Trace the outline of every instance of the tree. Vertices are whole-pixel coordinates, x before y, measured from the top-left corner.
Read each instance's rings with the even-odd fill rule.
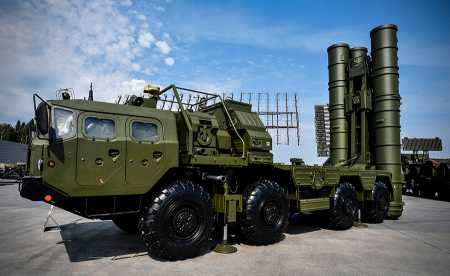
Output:
[[[22,122],[18,120],[15,125],[15,127],[14,128],[11,124],[5,123],[0,123],[0,140],[3,140],[15,142],[26,144],[29,142],[30,128],[34,127],[32,119],[29,123]]]

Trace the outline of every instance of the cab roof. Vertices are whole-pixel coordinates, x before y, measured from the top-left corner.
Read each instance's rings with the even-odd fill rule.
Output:
[[[174,116],[174,112],[166,110],[163,110],[141,106],[136,106],[95,101],[81,100],[50,100],[49,103],[55,106],[59,106],[84,112],[93,112],[110,114],[117,115],[137,116],[144,117],[154,117],[157,115],[158,117],[165,116]]]

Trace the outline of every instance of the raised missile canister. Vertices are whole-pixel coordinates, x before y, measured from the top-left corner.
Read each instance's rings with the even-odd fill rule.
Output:
[[[357,158],[356,163],[367,165],[370,165],[369,136],[369,124],[370,124],[368,112],[372,109],[372,97],[369,88],[369,83],[368,50],[364,47],[355,47],[350,49],[349,76],[348,93],[345,101],[346,107],[346,113],[347,117],[350,117],[349,127],[350,131],[350,158]]]
[[[335,165],[344,162],[348,159],[348,124],[345,115],[345,95],[348,88],[348,70],[347,70],[349,59],[349,44],[340,43],[331,45],[327,50],[328,54],[329,88],[329,102],[330,124],[330,160],[332,165]]]
[[[397,45],[397,26],[390,24],[377,27],[371,31],[372,78],[373,94],[374,154],[374,162],[377,169],[387,170],[391,172],[392,176],[393,196],[391,199],[388,216],[391,218],[397,218],[401,216],[403,210],[402,193],[402,183],[400,149],[401,145],[400,138],[400,106],[398,60],[397,54],[398,50]]]

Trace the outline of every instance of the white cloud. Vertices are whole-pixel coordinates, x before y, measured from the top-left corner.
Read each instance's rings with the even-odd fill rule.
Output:
[[[216,93],[229,93],[234,92],[240,89],[242,85],[241,81],[237,79],[231,79],[226,79],[213,81],[215,80],[201,79],[196,79],[185,82],[181,84],[182,87],[186,87],[207,92]]]
[[[165,57],[165,61],[166,65],[171,66],[175,64],[175,60],[171,57],[167,57],[166,59]]]
[[[144,48],[149,48],[152,42],[153,43],[155,40],[155,38],[152,33],[148,32],[144,32],[140,34],[138,40],[140,46]]]
[[[171,48],[168,44],[167,42],[159,40],[155,44],[162,54],[166,54],[165,55],[170,53],[171,49]]]
[[[121,85],[124,91],[122,91],[126,94],[142,94],[144,86],[148,83],[144,80],[138,79],[131,79],[133,80],[121,82],[123,83]]]
[[[15,2],[0,9],[0,58],[2,66],[0,68],[0,119],[7,120],[26,119],[32,116],[31,92],[39,91],[44,98],[54,98],[56,89],[63,87],[73,87],[77,98],[86,97],[90,82],[94,82],[94,99],[108,101],[115,100],[118,95],[129,90],[126,81],[131,79],[136,71],[149,75],[157,73],[158,62],[162,62],[157,53],[146,57],[147,61],[145,69],[139,64],[145,51],[156,39],[150,29],[142,27],[143,16],[139,22],[135,22],[136,13],[124,11],[120,5],[131,6],[131,1],[118,2],[107,0],[90,1],[86,0],[74,1],[63,0],[55,1],[39,1],[32,0]],[[170,52],[170,47],[166,44],[160,44],[160,55]]]

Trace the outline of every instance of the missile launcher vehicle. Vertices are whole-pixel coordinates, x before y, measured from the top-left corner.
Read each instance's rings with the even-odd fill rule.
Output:
[[[144,241],[151,256],[173,260],[197,256],[210,247],[214,230],[223,230],[224,241],[217,248],[226,248],[227,225],[237,229],[245,242],[256,245],[273,243],[280,240],[287,225],[290,212],[327,211],[329,227],[336,229],[349,229],[359,217],[368,222],[381,223],[387,217],[397,219],[403,211],[400,159],[400,125],[396,25],[385,25],[372,30],[372,59],[368,56],[366,48],[351,48],[346,44],[336,44],[329,47],[329,85],[331,128],[331,157],[325,166],[308,166],[300,159],[292,158],[290,164],[273,163],[272,139],[263,123],[249,104],[223,98],[219,95],[170,85],[163,89],[147,85],[143,97],[131,96],[123,105],[94,101],[91,94],[88,100],[72,100],[69,93],[62,93],[62,99],[47,101],[34,94],[36,133],[30,144],[28,162],[30,176],[24,177],[20,189],[21,196],[31,200],[43,201],[87,218],[111,220],[124,231],[136,233]],[[162,110],[160,101],[165,93],[173,93],[176,110]],[[181,91],[197,94],[200,101],[183,103]]]
[[[416,196],[420,196],[445,200],[450,200],[450,159],[442,159],[430,158],[429,153],[431,151],[443,151],[442,141],[439,137],[433,138],[407,138],[407,137],[402,140],[403,151],[408,151],[413,153],[401,153],[402,164],[402,168],[405,178],[403,189],[403,193],[406,194],[410,193]]]

